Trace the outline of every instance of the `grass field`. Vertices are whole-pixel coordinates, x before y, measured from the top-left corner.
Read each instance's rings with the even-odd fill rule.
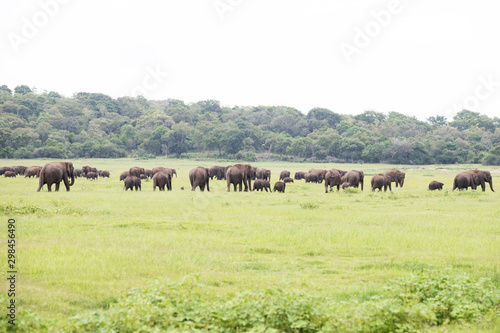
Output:
[[[94,181],[78,178],[70,192],[36,192],[38,179],[0,177],[0,214],[4,222],[0,242],[3,253],[7,252],[7,218],[16,219],[18,299],[21,304],[43,318],[55,319],[54,325],[63,327],[76,314],[107,307],[132,288],[143,288],[155,280],[181,281],[186,276],[202,286],[205,297],[231,297],[240,291],[280,288],[343,300],[375,294],[387,281],[430,269],[464,272],[474,278],[495,275],[500,264],[500,200],[497,193],[476,191],[451,191],[453,178],[459,172],[475,168],[491,170],[495,187],[500,185],[500,168],[475,165],[441,165],[419,166],[366,164],[362,165],[261,162],[252,165],[272,169],[272,184],[278,180],[280,170],[305,171],[313,167],[320,169],[362,170],[365,174],[365,189],[324,193],[324,184],[305,184],[303,180],[287,185],[285,194],[258,192],[227,193],[225,181],[210,181],[210,192],[190,191],[188,172],[197,166],[227,165],[231,162],[172,160],[93,159],[72,161],[77,169],[86,164],[111,171],[111,178]],[[120,173],[136,165],[148,168],[163,166],[177,169],[178,177],[173,179],[173,192],[152,191],[152,182],[143,182],[141,192],[125,192],[118,178]],[[404,188],[393,188],[392,192],[370,192],[370,176],[394,167],[406,172]],[[48,161],[0,160],[0,166],[41,165]],[[432,179],[445,183],[444,191],[427,192],[427,185]],[[7,290],[7,282],[3,280],[3,290]]]

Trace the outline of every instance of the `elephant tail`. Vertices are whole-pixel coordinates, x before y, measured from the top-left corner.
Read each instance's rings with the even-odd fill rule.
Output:
[[[39,192],[43,186],[45,182],[44,176],[44,172],[40,171],[39,180],[39,188],[38,186],[37,192]]]

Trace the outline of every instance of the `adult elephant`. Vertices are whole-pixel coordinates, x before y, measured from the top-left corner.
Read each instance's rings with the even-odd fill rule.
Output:
[[[306,173],[304,172],[296,172],[294,176],[294,179],[297,180],[304,179]]]
[[[130,176],[129,172],[125,171],[126,172],[122,172],[120,175],[120,176],[119,180],[121,181],[125,180],[128,176]]]
[[[3,175],[5,172],[10,171],[15,172],[15,170],[11,167],[1,167],[0,170],[0,175]]]
[[[252,168],[250,164],[236,164],[228,169],[226,173],[226,177],[227,185],[228,192],[230,192],[230,185],[233,184],[236,192],[236,185],[239,184],[239,191],[242,192],[242,183],[244,186],[244,192],[252,191],[252,187],[251,180],[255,175]]]
[[[214,166],[209,169],[210,179],[213,179],[214,177],[218,180],[225,180],[226,178],[226,174],[228,167],[216,166]]]
[[[152,179],[153,181],[153,189],[155,192],[156,188],[157,187],[158,187],[160,191],[165,191],[165,187],[167,184],[167,190],[169,182],[171,184],[170,180],[171,176],[168,174],[167,174],[160,172],[156,172]]]
[[[59,191],[59,186],[61,181],[63,181],[67,191],[70,191],[70,186],[73,186],[75,180],[73,162],[52,162],[44,165],[40,171],[39,180],[39,186],[37,191],[40,191],[44,184],[47,184],[48,190],[50,193],[52,184],[55,184],[55,191]],[[71,179],[71,182],[68,180]]]
[[[271,176],[271,170],[262,168],[257,168],[256,171],[256,177],[257,179],[270,180]]]
[[[152,169],[152,173],[153,177],[158,173],[162,173],[168,176],[167,178],[168,180],[166,186],[167,186],[167,190],[170,191],[172,190],[172,179],[174,174],[177,176],[176,170],[174,169],[162,167],[157,167]]]
[[[87,173],[88,173],[89,171],[90,173],[92,168],[89,166],[84,166],[81,168],[82,174],[83,175],[81,176],[86,177]]]
[[[429,183],[428,190],[442,190],[444,183],[439,182],[435,181],[433,181]]]
[[[189,177],[192,188],[192,191],[195,191],[196,187],[199,187],[201,191],[204,191],[206,185],[207,191],[209,191],[209,169],[207,168],[201,167],[197,167],[189,172]]]
[[[380,192],[384,187],[384,192],[386,192],[388,187],[391,192],[392,190],[391,185],[392,179],[390,176],[383,174],[377,174],[372,177],[371,182],[371,190],[374,191],[378,188]]]
[[[495,192],[492,186],[492,177],[490,172],[488,171],[474,170],[469,170],[471,171],[466,171],[467,173],[471,173],[476,175],[478,179],[478,183],[475,185],[481,185],[482,191],[485,192],[485,187],[486,189],[485,182],[489,183],[490,188],[492,192]]]
[[[12,167],[18,176],[19,175],[24,175],[27,168],[26,166],[15,166],[13,167]]]
[[[350,186],[358,188],[360,184],[361,185],[361,189],[363,192],[364,182],[364,173],[361,171],[353,170],[348,172],[344,175],[342,177],[343,182],[346,182],[350,184]]]
[[[256,191],[261,191],[265,190],[267,193],[269,188],[269,192],[271,192],[270,183],[269,181],[262,179],[256,179],[253,185],[253,190]]]
[[[124,188],[126,192],[129,188],[132,192],[135,188],[136,191],[140,190],[142,191],[141,183],[141,179],[139,177],[133,176],[127,176],[124,181]]]
[[[290,177],[290,172],[288,171],[283,171],[280,173],[280,177],[279,180],[282,180],[287,177]]]
[[[33,177],[37,177],[38,179],[41,169],[43,168],[40,166],[33,166],[27,168],[25,174],[25,179],[26,177],[30,178]]]
[[[477,189],[477,185],[479,184],[479,180],[477,175],[475,173],[467,172],[463,172],[458,174],[457,174],[455,178],[454,177],[453,188],[454,191],[457,187],[459,190],[466,189],[467,191],[468,187],[470,187],[475,190]]]
[[[140,167],[138,167],[136,166],[129,169],[129,175],[131,176],[140,177],[141,174],[145,174],[145,169]]]
[[[319,183],[320,175],[314,172],[312,173],[306,173],[304,178],[306,183],[312,182]]]
[[[385,172],[384,171],[384,175],[389,176],[391,179],[391,183],[394,182],[396,183],[396,187],[398,187],[398,185],[402,188],[404,183],[405,177],[405,173],[399,170],[395,169],[392,169]]]
[[[324,180],[325,180],[325,193],[328,193],[329,186],[331,191],[332,187],[337,186],[337,191],[341,190],[340,189],[340,185],[342,184],[341,175],[337,170],[333,169],[326,172]]]

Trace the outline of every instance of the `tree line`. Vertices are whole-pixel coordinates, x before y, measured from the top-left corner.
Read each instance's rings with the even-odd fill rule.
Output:
[[[214,100],[205,100],[194,103],[186,103],[178,99],[148,100],[141,96],[112,98],[106,94],[79,92],[68,98],[54,91],[40,93],[23,84],[12,89],[3,84],[0,88],[0,158],[102,158],[171,156],[169,157],[197,156],[255,161],[262,158],[297,161],[410,164],[482,163],[486,165],[500,165],[500,119],[467,110],[459,111],[451,121],[442,116],[430,117],[425,121],[396,112],[382,113],[370,110],[357,115],[343,115],[324,108],[313,108],[306,114],[288,106],[244,106],[226,107]]]

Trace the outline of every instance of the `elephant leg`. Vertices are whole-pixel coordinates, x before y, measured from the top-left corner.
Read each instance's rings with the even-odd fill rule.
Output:
[[[55,185],[55,191],[59,191],[60,183],[61,182],[56,182]]]

